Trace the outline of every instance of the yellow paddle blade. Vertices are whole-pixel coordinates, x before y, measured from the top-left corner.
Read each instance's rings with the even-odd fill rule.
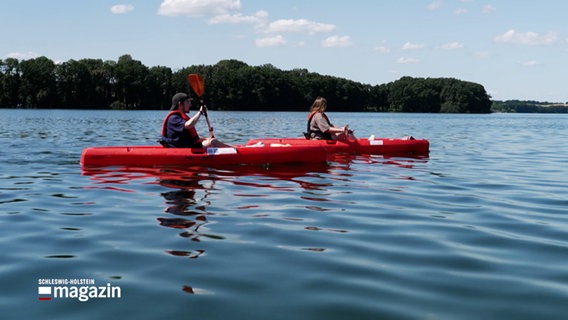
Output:
[[[190,85],[192,89],[198,97],[202,96],[204,92],[204,80],[201,75],[197,74],[189,74],[187,77]]]

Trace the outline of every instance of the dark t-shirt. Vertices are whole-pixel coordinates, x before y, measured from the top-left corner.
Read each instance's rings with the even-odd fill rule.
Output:
[[[173,114],[168,118],[166,130],[166,136],[168,141],[168,146],[173,147],[202,147],[201,142],[195,140],[190,133],[188,129],[187,131],[184,126],[186,121],[181,116],[177,114]]]

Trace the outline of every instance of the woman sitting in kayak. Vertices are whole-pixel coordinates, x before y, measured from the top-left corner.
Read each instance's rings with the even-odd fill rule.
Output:
[[[191,107],[191,100],[187,94],[183,93],[176,93],[172,99],[172,106],[167,116],[165,117],[162,128],[162,136],[159,142],[166,147],[189,148],[218,147],[230,147],[230,146],[214,138],[204,138],[199,136],[195,128],[195,126],[201,115],[208,111],[205,106],[201,106],[198,112],[192,118],[187,115]]]
[[[306,138],[314,140],[336,140],[355,139],[353,132],[349,130],[348,125],[341,127],[335,127],[330,121],[325,112],[327,105],[326,99],[322,97],[317,97],[310,108],[310,113],[308,117]]]

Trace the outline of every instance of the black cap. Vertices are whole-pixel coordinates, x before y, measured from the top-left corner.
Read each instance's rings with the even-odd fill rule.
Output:
[[[189,97],[187,94],[183,93],[177,93],[173,96],[172,101],[172,105],[170,111],[177,109],[178,102],[183,101],[189,98]]]

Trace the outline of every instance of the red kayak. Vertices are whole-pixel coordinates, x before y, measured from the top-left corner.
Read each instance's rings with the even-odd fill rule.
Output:
[[[327,158],[327,152],[325,148],[318,146],[296,146],[275,142],[270,143],[251,145],[241,145],[225,148],[167,148],[160,146],[114,146],[90,147],[83,150],[81,158],[81,166],[88,167],[120,166],[143,167],[149,167],[175,165],[208,167],[224,165],[256,165],[298,163],[325,163]]]
[[[247,142],[247,145],[266,144],[271,144],[275,143],[303,147],[323,147],[330,153],[370,154],[381,155],[428,155],[429,151],[429,141],[424,139],[417,139],[410,136],[399,138],[376,138],[373,135],[369,138],[361,138],[349,140],[343,140],[339,141],[333,140],[310,140],[303,138],[270,138],[252,139]]]

